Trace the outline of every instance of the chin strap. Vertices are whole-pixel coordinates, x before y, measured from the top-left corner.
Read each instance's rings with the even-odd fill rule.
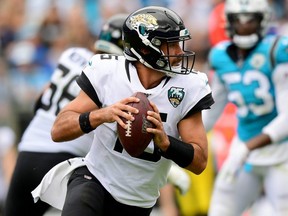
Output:
[[[124,52],[124,54],[125,58],[129,61],[137,61],[137,60],[147,67],[158,71],[164,73],[165,73],[166,76],[173,77],[176,75],[175,73],[166,71],[164,70],[153,68],[148,62],[143,59],[141,55],[139,55],[139,53],[133,48],[130,49],[132,53],[136,56],[136,58],[129,55]]]

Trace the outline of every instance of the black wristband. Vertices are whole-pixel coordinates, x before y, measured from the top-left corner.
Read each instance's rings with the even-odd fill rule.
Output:
[[[80,114],[79,119],[79,124],[81,129],[84,133],[88,133],[92,131],[93,130],[94,130],[91,125],[90,122],[89,118],[90,112],[88,112]]]
[[[188,144],[182,141],[170,136],[168,136],[170,143],[169,147],[167,148],[166,152],[160,151],[161,156],[165,157],[165,158],[173,160],[173,161],[181,167],[184,168],[188,166],[193,161],[194,155],[194,147],[190,144]]]

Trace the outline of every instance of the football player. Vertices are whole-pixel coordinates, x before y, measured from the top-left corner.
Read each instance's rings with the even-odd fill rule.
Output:
[[[95,53],[84,48],[75,47],[77,48],[70,48],[63,52],[59,60],[58,65],[53,74],[48,88],[46,88],[37,103],[34,117],[25,132],[19,144],[19,154],[9,190],[5,208],[5,216],[28,215],[39,216],[44,214],[50,206],[44,202],[38,202],[35,204],[31,195],[31,191],[38,185],[45,174],[55,165],[70,158],[78,156],[85,156],[90,148],[93,137],[92,133],[82,136],[77,139],[61,143],[56,143],[52,141],[50,133],[54,121],[61,108],[75,98],[80,93],[80,88],[75,81],[88,61]],[[96,53],[110,53],[123,55],[122,32],[122,26],[127,15],[123,14],[119,14],[110,18],[102,28],[98,39],[95,44]]]
[[[270,8],[267,0],[227,0],[225,4],[225,14],[227,21],[227,28],[231,41],[222,42],[212,49],[209,56],[209,62],[215,73],[211,84],[215,104],[211,110],[203,112],[204,123],[207,129],[211,129],[227,102],[232,102],[237,108],[237,133],[232,143],[229,154],[218,175],[215,184],[209,211],[209,216],[239,216],[248,208],[261,197],[263,189],[267,199],[273,207],[273,215],[283,216],[288,214],[288,189],[287,185],[288,177],[288,132],[287,128],[288,116],[287,108],[288,104],[288,51],[288,37],[267,34],[270,15]]]
[[[166,184],[168,172],[173,161],[180,166],[196,174],[200,174],[205,169],[207,162],[207,137],[202,121],[201,110],[210,108],[213,102],[207,77],[204,73],[193,71],[195,53],[191,51],[186,51],[184,45],[186,40],[190,40],[190,35],[181,18],[174,12],[166,8],[153,6],[140,9],[129,15],[123,26],[124,50],[124,56],[102,55],[95,55],[83,71],[77,81],[82,90],[78,96],[60,111],[55,121],[51,134],[54,141],[64,141],[74,139],[92,131],[95,135],[89,152],[83,161],[83,165],[75,169],[70,176],[65,201],[57,199],[57,204],[53,199],[62,196],[55,182],[49,182],[50,177],[65,185],[59,176],[68,181],[66,171],[61,173],[67,163],[58,164],[43,180],[41,184],[33,192],[34,199],[39,197],[49,203],[54,203],[63,209],[62,216],[83,215],[87,216],[116,215],[149,215],[159,196],[159,189]],[[154,134],[154,138],[142,154],[137,157],[130,156],[123,148],[117,136],[117,123],[126,128],[125,124],[121,118],[133,121],[133,116],[127,113],[137,113],[137,109],[126,104],[132,102],[138,102],[137,98],[130,96],[137,91],[147,94],[154,111],[148,111],[148,120],[155,124],[157,128],[148,128],[146,132]],[[55,196],[49,196],[52,190]]]

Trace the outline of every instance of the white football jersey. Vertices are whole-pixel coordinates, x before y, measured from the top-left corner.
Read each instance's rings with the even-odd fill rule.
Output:
[[[78,95],[80,91],[80,89],[76,82],[76,79],[80,74],[90,58],[95,54],[85,48],[68,48],[61,56],[59,60],[58,66],[55,70],[51,78],[51,82],[49,88],[45,89],[45,90],[39,99],[37,107],[38,107],[34,117],[25,131],[19,145],[19,151],[46,152],[66,152],[74,154],[78,156],[85,156],[91,145],[93,137],[92,133],[83,136],[77,139],[68,142],[58,143],[52,141],[50,133],[57,114],[64,106]]]
[[[122,56],[103,54],[105,55],[95,55],[84,69],[77,81],[80,86],[99,107],[105,107],[115,103],[122,99],[130,96],[136,92],[142,92],[146,94],[149,100],[154,102],[159,109],[166,133],[174,137],[179,137],[177,129],[177,125],[183,118],[201,110],[209,108],[213,101],[206,74],[199,72],[192,73],[188,75],[178,75],[172,78],[168,77],[162,81],[159,85],[151,89],[145,89],[142,85],[138,77],[135,67]],[[128,205],[139,206],[145,208],[151,207],[155,204],[159,194],[159,189],[166,183],[167,175],[171,165],[171,161],[160,156],[152,141],[143,153],[138,157],[132,157],[124,150],[117,137],[117,125],[115,121],[114,123],[105,123],[97,127],[94,131],[95,134],[92,146],[86,157],[87,166],[91,173],[96,176],[106,189],[118,201]]]

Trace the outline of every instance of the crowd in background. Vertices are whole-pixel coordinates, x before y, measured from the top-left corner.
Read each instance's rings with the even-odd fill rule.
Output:
[[[209,35],[209,28],[212,24],[209,16],[212,11],[222,0],[105,0],[0,0],[0,127],[10,127],[15,134],[12,138],[8,140],[0,137],[0,141],[12,142],[16,146],[22,134],[32,117],[34,104],[40,94],[41,89],[47,84],[53,71],[56,66],[59,55],[68,47],[76,46],[89,48],[93,47],[95,41],[100,30],[100,26],[111,16],[118,13],[130,13],[141,7],[149,5],[156,5],[165,6],[175,11],[182,17],[192,36],[190,48],[196,52],[196,60],[195,69],[206,72],[207,68],[207,55],[212,45],[211,39],[214,35]],[[288,0],[271,0],[273,13],[273,25],[270,32],[280,34],[288,34]],[[4,151],[1,147],[0,161],[4,159]],[[8,137],[7,133],[0,133],[0,136]],[[214,23],[215,27],[221,24]],[[0,189],[5,188],[0,185]]]
[[[195,69],[205,71],[204,67],[208,51],[210,47],[208,31],[208,22],[209,14],[217,3],[223,0],[205,0],[201,1],[191,0],[182,0],[180,1],[168,0],[155,1],[151,0],[113,0],[109,1],[95,0],[63,0],[59,1],[47,0],[41,0],[37,1],[29,0],[0,0],[0,58],[1,94],[0,101],[1,105],[0,120],[1,124],[7,124],[12,127],[20,136],[33,114],[33,103],[38,96],[42,88],[49,79],[60,54],[68,47],[74,46],[87,47],[92,47],[100,30],[100,25],[112,15],[118,13],[129,13],[143,6],[150,5],[161,5],[166,6],[175,11],[183,18],[191,33],[192,39],[190,45],[192,50],[196,51],[197,57]],[[279,33],[284,33],[288,31],[285,21],[287,21],[287,13],[285,1],[275,0],[275,18],[278,22],[276,27]]]

